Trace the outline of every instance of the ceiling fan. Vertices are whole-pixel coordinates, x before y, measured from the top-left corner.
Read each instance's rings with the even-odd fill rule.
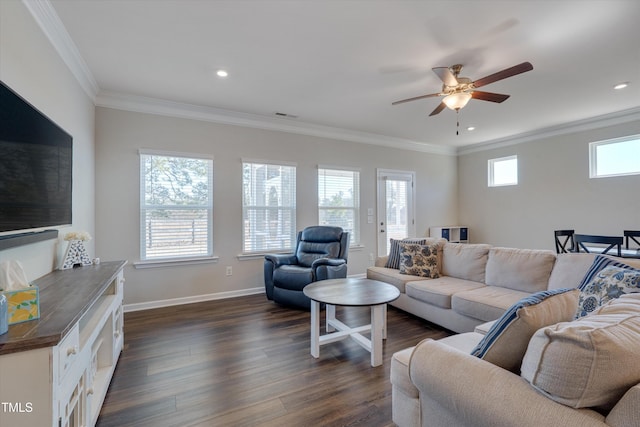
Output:
[[[430,116],[438,114],[446,107],[458,111],[466,105],[471,98],[493,102],[500,103],[508,99],[510,95],[500,94],[475,90],[478,88],[503,79],[510,77],[532,70],[533,68],[532,64],[528,62],[522,63],[495,73],[474,81],[464,77],[459,77],[459,73],[462,71],[463,65],[457,64],[450,67],[436,67],[432,69],[437,76],[442,80],[443,84],[441,92],[423,95],[398,101],[391,103],[394,105],[426,98],[440,96],[444,96],[444,98],[438,106],[431,112]]]

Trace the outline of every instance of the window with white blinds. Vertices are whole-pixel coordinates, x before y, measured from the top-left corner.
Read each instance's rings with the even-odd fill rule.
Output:
[[[359,183],[359,171],[355,170],[338,169],[319,167],[318,172],[318,198],[319,224],[323,225],[338,226],[350,233],[350,246],[360,245],[360,229],[359,222],[360,214],[359,210],[360,206]]]
[[[262,161],[251,161],[243,160],[243,253],[248,254],[275,251],[293,251],[296,241],[296,165],[269,163]]]
[[[197,155],[157,152],[140,150],[140,182],[141,260],[152,260],[201,257],[212,256],[213,184],[213,158],[201,157]]]

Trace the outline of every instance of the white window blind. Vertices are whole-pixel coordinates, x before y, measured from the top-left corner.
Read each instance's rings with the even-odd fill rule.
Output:
[[[141,234],[140,239],[142,260],[170,259],[212,256],[213,182],[213,159],[173,153],[167,154],[148,151],[140,151],[140,190]]]
[[[276,164],[261,162],[243,161],[243,253],[256,253],[274,251],[286,251],[293,250],[296,242],[296,165]]]
[[[324,225],[337,226],[350,233],[350,245],[352,246],[360,244],[360,228],[359,224],[360,214],[359,210],[360,206],[359,199],[359,171],[323,168],[318,168],[318,196],[319,224]]]
[[[493,159],[488,160],[488,186],[491,187],[517,185],[518,183],[518,164],[517,155]]]

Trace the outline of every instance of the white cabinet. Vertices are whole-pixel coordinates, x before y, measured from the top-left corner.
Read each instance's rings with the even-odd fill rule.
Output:
[[[0,336],[0,401],[12,403],[4,411],[0,406],[0,426],[30,427],[35,426],[74,427],[95,425],[124,342],[122,304],[124,279],[122,270],[126,262],[113,262],[94,266],[54,272],[36,281],[40,288],[40,319],[10,326],[8,334]]]
[[[468,227],[464,226],[442,226],[440,227],[430,227],[429,232],[431,237],[444,238],[453,243],[469,243],[469,231]]]

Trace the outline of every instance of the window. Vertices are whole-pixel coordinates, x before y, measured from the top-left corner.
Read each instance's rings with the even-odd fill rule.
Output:
[[[359,219],[359,172],[352,170],[332,169],[320,167],[318,171],[318,194],[319,224],[324,225],[337,226],[350,233],[350,245],[352,246],[360,244]]]
[[[249,161],[243,161],[243,253],[257,253],[271,251],[290,251],[294,249],[296,238],[296,165],[291,165]]]
[[[145,150],[140,152],[141,188],[140,192],[141,222],[141,260],[150,260],[212,256],[213,182],[213,158],[187,154],[154,152]]]
[[[640,135],[628,137],[590,143],[590,159],[590,178],[594,178],[618,176],[640,174]]]
[[[518,183],[518,170],[517,155],[493,159],[488,160],[488,186],[491,187],[517,185]]]

